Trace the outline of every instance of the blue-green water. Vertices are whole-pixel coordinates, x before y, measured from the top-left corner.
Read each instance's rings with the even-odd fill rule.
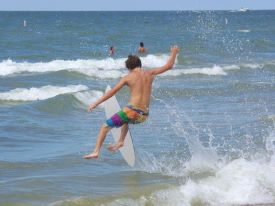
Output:
[[[0,205],[185,205],[238,205],[275,203],[275,49],[275,11],[255,11],[243,12],[221,11],[177,11],[172,12],[0,12],[0,192]],[[131,126],[132,135],[136,150],[137,162],[135,168],[130,168],[121,157],[120,153],[109,153],[104,147],[113,141],[109,134],[98,160],[83,160],[81,157],[93,148],[99,127],[105,120],[104,110],[100,107],[90,114],[86,112],[87,105],[102,95],[107,84],[114,86],[127,71],[123,63],[129,53],[137,54],[138,45],[142,40],[149,52],[140,57],[145,68],[162,66],[168,59],[170,45],[177,44],[181,50],[174,68],[156,79],[154,83],[149,120],[143,124]],[[125,87],[116,95],[121,105],[127,104],[129,92]],[[108,57],[108,49],[112,45],[117,50],[114,56]]]

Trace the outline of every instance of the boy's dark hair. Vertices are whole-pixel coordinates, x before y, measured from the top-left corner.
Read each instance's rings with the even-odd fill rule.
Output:
[[[141,61],[139,57],[134,55],[129,55],[128,58],[125,63],[127,68],[130,70],[132,70],[136,68],[136,67],[140,67],[142,66]]]
[[[144,43],[142,42],[140,42],[140,47],[144,47]]]

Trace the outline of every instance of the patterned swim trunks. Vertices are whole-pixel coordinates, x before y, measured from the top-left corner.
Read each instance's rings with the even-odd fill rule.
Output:
[[[110,118],[106,120],[106,124],[111,127],[120,127],[124,124],[127,123],[136,124],[144,122],[147,118],[149,114],[149,112],[147,112],[135,106],[131,105],[127,105],[121,110],[115,114]]]

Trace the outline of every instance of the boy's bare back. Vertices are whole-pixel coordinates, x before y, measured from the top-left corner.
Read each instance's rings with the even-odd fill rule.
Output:
[[[131,93],[129,101],[129,103],[147,111],[149,107],[152,87],[152,81],[153,83],[154,76],[147,71],[141,68],[135,68],[135,69],[131,71],[128,75],[124,77],[126,82],[126,83],[130,89],[130,93]]]

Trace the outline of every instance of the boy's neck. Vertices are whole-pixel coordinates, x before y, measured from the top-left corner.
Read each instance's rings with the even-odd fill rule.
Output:
[[[141,70],[141,67],[137,67],[131,70],[129,70],[130,73],[136,71]]]

